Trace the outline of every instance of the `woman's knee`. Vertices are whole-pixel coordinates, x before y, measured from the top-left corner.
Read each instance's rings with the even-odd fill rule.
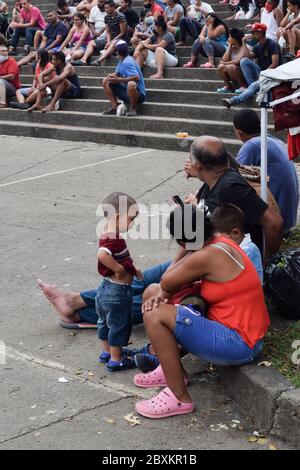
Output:
[[[144,302],[153,297],[156,297],[158,293],[160,288],[159,284],[150,284],[145,290],[142,297],[143,301]]]
[[[157,47],[155,50],[155,55],[164,53],[165,51],[165,49],[161,47]]]

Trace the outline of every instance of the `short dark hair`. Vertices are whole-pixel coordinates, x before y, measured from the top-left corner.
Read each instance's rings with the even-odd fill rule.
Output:
[[[116,7],[116,5],[114,1],[115,0],[106,0],[105,3],[105,5],[107,5],[111,6]]]
[[[201,228],[203,231],[204,241],[212,236],[214,229],[210,219],[210,214],[207,208],[204,209],[204,218],[201,217],[204,223],[204,227],[197,227],[197,222],[199,221],[200,213],[203,210],[192,204],[184,204],[176,207],[171,212],[167,221],[166,225],[169,230],[171,235],[177,242],[188,243],[193,243],[197,241],[197,235],[193,235]],[[192,238],[188,237],[192,234]]]
[[[130,7],[132,4],[132,0],[124,0],[126,4],[128,4]]]
[[[57,7],[60,8],[64,6],[68,6],[68,4],[66,0],[58,0],[57,3]]]
[[[52,58],[53,56],[55,57],[60,61],[61,61],[64,66],[66,62],[66,57],[64,53],[61,51],[56,51],[52,54]]]
[[[102,201],[102,207],[105,218],[106,217],[111,214],[111,208],[113,208],[117,214],[118,212],[119,214],[120,208],[123,209],[123,205],[126,198],[126,211],[128,212],[130,208],[131,207],[137,204],[136,200],[134,198],[127,194],[122,192],[114,192],[110,194]]]
[[[165,31],[167,30],[167,23],[165,21],[164,16],[158,16],[158,17],[155,21],[155,23],[154,21],[155,26],[160,27]]]
[[[224,203],[216,207],[216,208],[212,214],[210,219],[215,231],[222,233],[229,234],[231,233],[233,229],[238,228],[243,234],[245,231],[245,215],[243,211],[238,207],[232,204],[228,203]]]
[[[204,166],[209,170],[213,170],[217,168],[223,167],[228,165],[229,161],[228,154],[224,143],[220,139],[219,143],[219,147],[218,151],[214,152],[211,151],[198,145],[197,140],[192,143],[190,151],[193,158]]]
[[[237,28],[233,28],[231,29],[230,30],[230,36],[235,40],[241,45],[242,45],[242,40],[244,36],[244,32]]]
[[[46,14],[49,15],[47,14],[52,13],[56,15],[57,16],[58,16],[58,12],[55,10],[48,10]]]
[[[249,135],[256,135],[260,133],[260,120],[257,113],[251,109],[242,109],[235,112],[233,116],[233,124],[235,128]]]

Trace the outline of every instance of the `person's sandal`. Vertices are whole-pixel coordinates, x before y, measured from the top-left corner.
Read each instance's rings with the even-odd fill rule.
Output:
[[[205,63],[200,65],[200,68],[209,69],[214,69],[216,68],[215,65],[210,64],[212,63],[207,62]]]
[[[192,68],[197,67],[192,63],[194,62],[190,61],[185,64],[183,64],[183,68]]]
[[[131,369],[137,368],[136,367],[134,360],[124,356],[120,362],[109,360],[106,365],[106,369],[110,372],[113,372]]]
[[[172,416],[186,414],[190,413],[194,411],[194,402],[188,403],[180,402],[173,393],[167,386],[158,394],[151,399],[147,400],[143,400],[136,403],[135,408],[138,413],[143,416],[156,419]]]
[[[147,374],[136,374],[134,378],[134,384],[139,387],[142,388],[166,387],[167,385],[166,379],[163,371],[161,365],[159,365],[156,369],[151,372]],[[189,380],[185,376],[184,381],[185,385],[188,385]]]

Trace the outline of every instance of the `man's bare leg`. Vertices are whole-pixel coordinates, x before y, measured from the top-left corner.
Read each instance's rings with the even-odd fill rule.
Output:
[[[71,87],[71,83],[66,79],[65,79],[56,86],[54,95],[51,101],[47,106],[42,109],[42,112],[50,112],[55,110],[55,105],[62,95],[67,92],[70,88]]]
[[[78,292],[67,292],[59,288],[54,285],[46,283],[39,279],[38,284],[44,294],[54,307],[58,314],[61,320],[67,323],[73,323],[81,321],[80,320],[79,314],[76,312],[80,309],[88,307],[87,306]]]

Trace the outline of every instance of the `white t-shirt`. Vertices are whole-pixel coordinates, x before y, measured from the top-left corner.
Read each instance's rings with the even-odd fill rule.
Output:
[[[89,19],[88,18],[89,23],[94,23],[96,34],[105,28],[104,18],[106,15],[105,11],[103,12],[97,7],[99,6],[94,6],[91,10],[90,12]]]

